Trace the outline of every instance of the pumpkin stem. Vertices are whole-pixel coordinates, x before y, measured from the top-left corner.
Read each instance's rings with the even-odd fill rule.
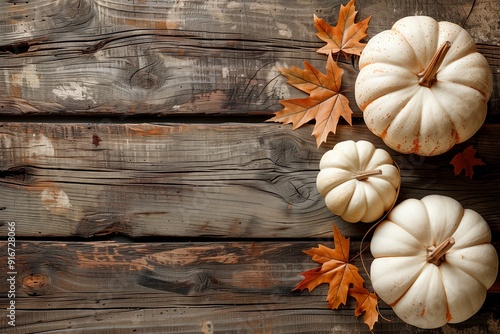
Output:
[[[447,53],[451,47],[452,43],[448,41],[442,44],[429,63],[426,69],[418,75],[419,79],[419,85],[427,87],[431,87],[436,80],[436,74],[445,57]]]
[[[427,251],[429,251],[427,255],[427,261],[428,263],[432,263],[438,266],[445,260],[445,255],[448,250],[455,244],[455,241],[453,237],[449,237],[436,247]]]
[[[382,174],[382,170],[380,169],[371,169],[373,170],[369,170],[360,172],[357,173],[356,178],[359,181],[363,180],[373,175],[378,175]]]

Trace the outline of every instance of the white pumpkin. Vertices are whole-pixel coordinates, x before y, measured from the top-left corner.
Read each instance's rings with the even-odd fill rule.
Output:
[[[323,155],[320,162],[320,171],[317,176],[317,189],[324,198],[326,205],[330,211],[349,222],[372,222],[380,218],[384,212],[391,208],[397,197],[397,192],[400,182],[400,172],[393,164],[393,160],[385,150],[376,148],[370,142],[361,140],[357,142],[350,140],[337,143],[334,147]]]
[[[491,242],[491,234],[488,224],[476,211],[464,209],[460,203],[449,197],[437,195],[431,195],[420,199],[408,199],[394,207],[388,216],[375,230],[371,243],[371,251],[374,258],[371,267],[371,279],[374,290],[380,298],[392,307],[395,312],[403,321],[421,328],[436,328],[449,323],[457,323],[466,320],[478,311],[484,302],[488,289],[495,281],[498,271],[498,256]]]
[[[492,92],[493,85],[491,71],[485,57],[476,51],[476,45],[468,32],[456,24],[448,22],[438,22],[432,18],[424,16],[404,17],[395,23],[391,30],[384,31],[371,38],[363,51],[359,61],[360,71],[355,82],[355,97],[358,105],[362,111],[366,125],[373,133],[382,138],[389,147],[401,153],[414,153],[424,156],[432,156],[446,152],[453,146],[470,138],[483,125],[487,111],[487,102]]]

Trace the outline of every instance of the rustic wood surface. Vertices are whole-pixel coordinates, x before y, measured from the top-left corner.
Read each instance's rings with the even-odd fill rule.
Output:
[[[336,135],[318,150],[311,134],[312,124],[293,131],[289,125],[263,122],[281,107],[279,100],[303,95],[286,85],[277,68],[303,65],[305,59],[322,71],[326,58],[314,51],[324,44],[314,35],[313,13],[334,25],[342,0],[255,1],[229,0],[129,0],[13,0],[0,3],[0,332],[11,333],[369,333],[361,318],[355,319],[353,301],[335,312],[327,308],[325,287],[302,293],[291,290],[301,280],[300,272],[316,266],[302,250],[332,242],[332,223],[352,240],[351,256],[355,256],[370,224],[350,224],[329,213],[315,187],[320,156],[339,141],[365,139],[388,151],[401,169],[402,185],[398,201],[434,193],[455,197],[466,207],[476,210],[490,223],[494,245],[500,253],[500,33],[498,0],[410,0],[357,0],[360,19],[371,16],[369,37],[389,28],[397,19],[410,15],[427,15],[459,24],[469,31],[492,68],[494,87],[485,124],[473,138],[437,158],[397,154],[368,131],[354,102],[353,85],[357,73],[356,61],[340,59],[344,71],[343,88],[355,113],[353,127],[341,121]],[[380,303],[381,314],[392,322],[381,319],[375,326],[374,333],[500,333],[500,277],[496,280],[482,309],[466,322],[433,330],[420,330],[401,322],[387,305]],[[9,222],[16,222],[16,328],[8,325],[7,240]],[[486,165],[476,167],[473,179],[454,175],[450,158],[471,144]],[[371,260],[368,250],[363,256],[368,268]]]
[[[22,333],[35,331],[47,333],[61,331],[91,333],[95,330],[114,333],[129,332],[189,333],[212,332],[253,333],[270,333],[367,332],[364,323],[354,318],[351,300],[343,310],[333,312],[325,308],[325,288],[319,288],[310,294],[290,291],[301,279],[297,273],[310,268],[311,264],[301,251],[315,245],[311,241],[275,242],[260,242],[128,243],[104,241],[98,242],[31,242],[18,243],[18,249],[22,252],[18,258],[19,264],[23,269],[18,273],[21,283],[19,303],[20,311],[16,331]],[[425,331],[429,333],[458,332],[482,333],[498,326],[493,302],[488,300],[480,314],[465,323],[446,326],[442,329]],[[381,321],[377,326],[377,332],[406,333],[413,329],[397,319],[386,305],[381,304],[381,313],[393,322]],[[356,254],[360,243],[352,243],[352,253]],[[361,267],[359,257],[355,263]]]
[[[59,124],[9,123],[0,127],[0,138],[3,147],[0,168],[5,175],[0,180],[0,188],[5,196],[0,218],[7,220],[11,217],[22,225],[18,236],[35,237],[93,236],[117,232],[132,237],[150,236],[284,238],[328,237],[332,235],[331,222],[339,223],[344,234],[359,238],[367,229],[343,221],[329,212],[315,184],[320,158],[327,148],[316,149],[310,126],[294,131],[288,126],[267,123],[185,124]],[[422,157],[399,155],[387,148],[361,124],[351,127],[344,124],[325,146],[332,147],[336,142],[352,138],[369,140],[392,153],[401,170],[402,180],[400,199],[420,198],[432,192],[454,197],[467,207],[480,212],[495,230],[500,230],[498,207],[500,171],[500,153],[498,149],[499,124],[487,124],[466,145],[473,144],[486,164],[475,168],[474,179],[454,175],[450,160],[465,145],[460,145],[445,154],[435,157]]]
[[[321,0],[292,1],[274,0],[269,2],[216,0],[204,1],[138,1],[70,0],[14,1],[3,4],[0,10],[0,22],[7,22],[0,30],[0,63],[0,113],[11,115],[38,114],[92,115],[100,116],[108,114],[126,117],[142,114],[156,115],[189,114],[269,114],[281,108],[278,100],[292,95],[276,67],[302,66],[302,60],[308,60],[320,69],[324,68],[324,57],[314,51],[323,44],[316,36],[312,18],[314,14],[335,23],[341,1]],[[406,1],[371,1],[358,1],[360,19],[371,15],[369,36],[387,29],[398,19],[410,15],[429,15],[439,20],[448,20],[464,26],[474,37],[490,63],[497,83],[500,75],[500,36],[498,0]],[[343,67],[346,95],[354,102],[353,85],[356,72],[348,60]],[[497,107],[490,109],[490,114],[499,116],[499,89],[497,85],[490,103]],[[360,110],[351,103],[359,117]]]

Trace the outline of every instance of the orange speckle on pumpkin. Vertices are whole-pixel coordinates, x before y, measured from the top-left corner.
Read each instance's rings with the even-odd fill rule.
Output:
[[[450,312],[449,307],[447,310],[446,317],[446,319],[449,323],[453,318]]]
[[[421,147],[420,143],[418,138],[417,138],[415,139],[414,139],[412,143],[413,145],[412,152],[414,153],[418,153],[420,151]]]

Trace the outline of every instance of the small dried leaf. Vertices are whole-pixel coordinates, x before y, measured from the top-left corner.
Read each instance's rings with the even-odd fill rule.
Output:
[[[349,295],[355,298],[357,302],[357,305],[355,311],[355,316],[357,317],[364,313],[364,321],[369,327],[371,331],[374,327],[374,323],[378,321],[378,309],[377,311],[378,298],[375,293],[372,293],[364,287],[355,286],[349,290]]]
[[[304,61],[304,70],[298,68],[294,66],[291,68],[281,68],[280,72],[289,79],[287,83],[295,87],[308,94],[310,97],[284,100],[279,101],[285,108],[275,113],[274,117],[267,121],[270,121],[293,124],[293,129],[296,129],[315,118],[316,123],[312,132],[316,139],[317,148],[326,141],[330,132],[335,133],[339,119],[342,117],[352,126],[352,111],[349,105],[348,99],[340,93],[342,70],[329,54],[327,62],[326,75],[319,71],[306,61]]]
[[[336,309],[342,304],[346,304],[348,294],[356,299],[357,303],[355,314],[357,316],[365,313],[365,323],[372,329],[374,323],[378,320],[377,303],[377,297],[374,293],[370,293],[364,286],[364,280],[360,275],[357,267],[349,262],[350,241],[341,234],[338,228],[334,224],[334,250],[321,244],[316,248],[305,251],[314,261],[320,263],[320,267],[309,270],[302,273],[303,279],[293,290],[302,290],[307,289],[311,291],[321,284],[329,284],[329,288],[327,298],[328,306],[332,309]]]
[[[355,24],[355,19],[358,12],[355,10],[355,0],[350,0],[346,6],[341,5],[341,7],[337,23],[335,27],[333,27],[320,18],[314,15],[314,24],[318,32],[316,35],[328,44],[316,51],[319,53],[326,54],[342,52],[346,59],[351,55],[360,55],[366,44],[360,41],[367,36],[368,24],[371,18],[371,16]]]
[[[462,152],[454,156],[450,163],[454,166],[454,171],[455,175],[459,175],[463,169],[465,171],[465,176],[472,179],[474,172],[472,167],[479,165],[484,165],[484,162],[480,159],[475,157],[476,150],[475,150],[472,145],[468,147]]]

